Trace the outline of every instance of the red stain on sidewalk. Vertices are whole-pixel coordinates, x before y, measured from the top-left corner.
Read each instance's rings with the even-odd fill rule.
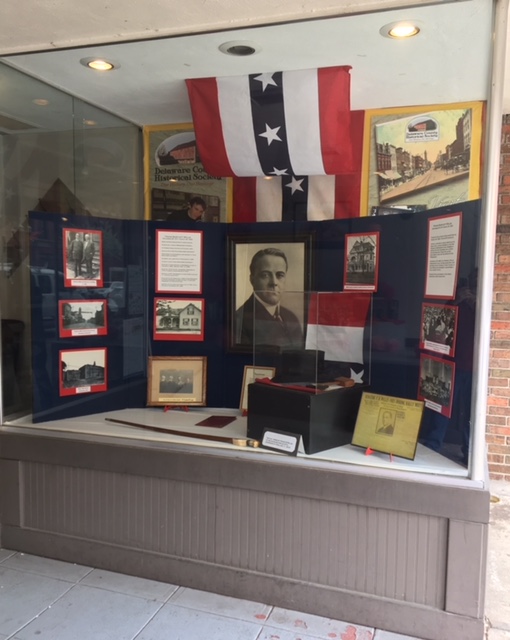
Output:
[[[298,619],[297,618],[293,626],[297,627],[307,629],[307,625],[305,621]]]
[[[264,614],[256,614],[254,617],[257,619],[262,620],[266,620],[267,616]]]
[[[353,626],[348,626],[345,632],[341,636],[341,640],[373,640],[373,635],[372,631],[366,630],[360,631],[358,636],[358,629]]]

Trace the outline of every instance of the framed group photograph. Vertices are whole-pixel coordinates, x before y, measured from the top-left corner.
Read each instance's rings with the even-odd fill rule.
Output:
[[[202,222],[227,222],[231,220],[232,198],[232,179],[212,177],[205,171],[199,155],[194,128],[192,123],[147,126],[143,128],[144,142],[144,168],[146,189],[145,196],[145,207],[146,219],[165,221],[172,220],[172,216],[181,217],[182,212],[186,211],[190,201],[198,197],[206,206],[201,218]]]
[[[258,347],[281,348],[303,348],[306,321],[305,294],[312,287],[311,236],[274,237],[228,236],[227,272],[228,276],[228,307],[227,311],[229,331],[228,346],[231,351],[251,352]]]
[[[240,410],[244,412],[248,410],[248,385],[254,382],[258,379],[267,378],[272,379],[276,372],[276,368],[272,367],[245,366],[244,370],[241,394],[240,403]]]
[[[376,292],[378,285],[379,243],[379,232],[374,232],[365,234],[346,234],[345,241],[344,290],[355,290]]]
[[[63,249],[64,283],[66,287],[103,287],[103,243],[102,232],[88,229],[64,228],[63,233]]]
[[[90,349],[83,349],[61,350],[59,354],[60,378],[60,396],[65,396],[78,395],[88,393],[101,392],[107,390],[107,348],[92,348]]]
[[[59,334],[61,338],[84,336],[107,335],[107,308],[108,304],[106,299],[90,300],[83,300],[69,299],[69,300],[59,300]]]
[[[200,356],[178,357],[155,356],[149,357],[147,406],[167,406],[171,405],[182,406],[192,405],[205,406],[206,402],[206,388],[207,358]]]
[[[427,355],[422,355],[420,359],[419,385],[418,388],[418,398],[424,401],[425,406],[447,417],[451,417],[455,374],[455,366],[454,362]]]
[[[424,405],[423,401],[409,399],[366,392],[363,393],[352,439],[353,445],[371,449],[409,459],[415,459],[419,431],[423,414]]]
[[[458,307],[450,305],[424,303],[422,306],[422,316],[420,340],[420,348],[439,353],[452,357],[455,355],[455,349],[457,330]]]
[[[373,207],[383,207],[394,206],[411,207],[415,205],[429,209],[480,198],[482,132],[484,105],[482,101],[458,103],[368,110],[365,115],[361,210],[361,215],[369,215]]]
[[[154,340],[204,341],[205,311],[205,299],[187,299],[155,298],[154,303],[154,327],[153,336]]]

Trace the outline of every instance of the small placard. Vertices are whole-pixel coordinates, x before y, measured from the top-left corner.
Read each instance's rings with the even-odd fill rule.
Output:
[[[296,456],[297,454],[299,444],[300,436],[298,435],[282,431],[272,430],[264,430],[260,447],[289,455]]]
[[[364,392],[362,398],[357,418],[352,441],[353,445],[403,457],[409,459],[414,459],[416,451],[417,442],[424,406],[423,402],[414,400]]]

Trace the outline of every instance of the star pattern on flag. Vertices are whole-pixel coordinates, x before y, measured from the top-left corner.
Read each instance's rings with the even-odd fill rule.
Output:
[[[359,372],[360,373],[355,373],[353,369],[351,367],[350,372],[350,376],[352,380],[356,383],[363,383],[363,381],[364,369]]]
[[[264,92],[268,85],[278,86],[276,82],[273,78],[274,73],[263,73],[253,78],[256,80],[262,83],[262,91]]]
[[[287,173],[288,169],[278,169],[275,167],[273,167],[273,171],[270,172],[271,175],[280,176],[284,176],[288,175]]]
[[[297,180],[293,175],[291,182],[284,186],[291,189],[291,193],[293,196],[296,191],[303,191],[303,189],[301,185],[304,179]]]
[[[273,141],[277,141],[281,142],[281,138],[278,135],[278,131],[280,130],[280,126],[272,128],[266,123],[266,131],[258,135],[261,137],[266,137],[269,147]]]

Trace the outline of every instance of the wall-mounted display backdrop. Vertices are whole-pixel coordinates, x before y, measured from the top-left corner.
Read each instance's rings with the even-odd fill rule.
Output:
[[[352,219],[315,222],[236,224],[201,224],[201,291],[163,296],[155,287],[158,279],[157,240],[161,233],[197,231],[197,224],[107,220],[91,217],[66,219],[31,212],[31,242],[34,422],[147,405],[147,362],[149,357],[201,358],[206,362],[203,394],[206,406],[239,408],[245,367],[255,364],[252,351],[232,348],[232,282],[230,249],[244,245],[238,239],[263,238],[268,249],[295,238],[306,239],[306,285],[311,291],[332,292],[345,290],[347,237],[377,238],[377,289],[362,293],[372,297],[372,313],[369,391],[424,402],[425,408],[419,441],[447,454],[452,446],[458,459],[467,453],[476,291],[476,260],[480,211],[479,200],[440,209]],[[93,234],[101,232],[103,287],[66,287],[63,246],[68,228]],[[427,295],[427,281],[442,268],[436,254],[451,246],[444,272],[453,283],[448,299]],[[100,361],[85,362],[70,371],[64,355],[74,350],[101,355]],[[60,330],[58,318],[64,307],[75,320],[82,316],[86,331]],[[40,288],[40,274],[50,275],[53,289]],[[192,320],[198,328],[195,333],[200,339],[188,339]],[[303,336],[307,334],[307,313],[301,314]],[[106,300],[106,321],[97,300]],[[371,264],[369,254],[355,258]],[[105,381],[99,380],[104,358]],[[63,377],[63,361],[68,369]]]

